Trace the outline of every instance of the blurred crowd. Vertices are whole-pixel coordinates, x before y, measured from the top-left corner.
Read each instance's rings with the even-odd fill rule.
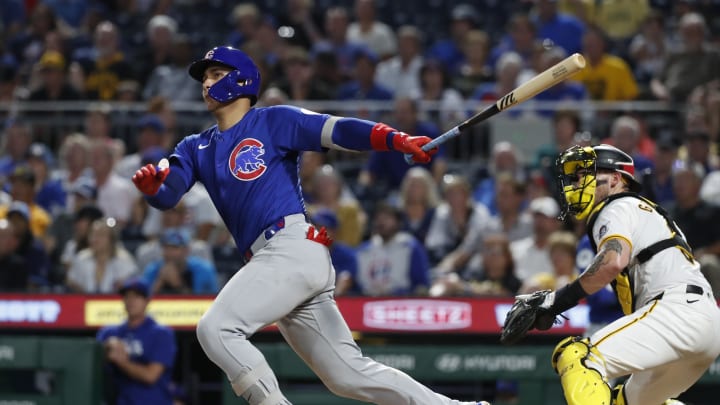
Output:
[[[228,44],[244,50],[257,62],[263,78],[259,105],[321,101],[357,102],[357,111],[342,110],[343,115],[379,120],[410,134],[435,137],[473,113],[468,102],[492,102],[573,52],[582,52],[589,64],[578,76],[538,95],[537,100],[558,103],[558,107],[504,112],[508,118],[520,120],[530,114],[550,121],[553,139],[530,156],[506,141],[490,143],[479,170],[442,149],[430,165],[409,167],[396,153],[363,153],[358,171],[343,170],[344,156],[307,152],[301,156],[300,180],[311,222],[327,227],[335,241],[330,253],[338,275],[336,295],[510,296],[545,288],[557,288],[576,277],[582,264],[576,251],[585,226],[570,219],[560,220],[552,165],[558,153],[573,144],[611,143],[633,156],[645,195],[667,207],[688,239],[717,293],[720,286],[720,226],[720,196],[720,158],[716,149],[720,127],[720,54],[716,48],[720,7],[715,1],[597,1],[588,0],[460,1],[302,0],[249,2],[166,0],[134,2],[0,0],[0,111],[3,120],[0,165],[0,291],[115,293],[128,278],[139,276],[160,294],[214,294],[244,262],[202,185],[196,183],[175,208],[161,212],[148,205],[129,180],[137,168],[167,156],[184,133],[178,125],[184,104],[201,101],[200,87],[187,74],[187,65],[213,45]],[[673,112],[652,115],[624,103],[586,119],[577,108],[583,101],[627,102],[632,100],[666,102]],[[32,102],[73,102],[89,102],[84,110],[32,110]],[[387,115],[362,105],[366,101],[388,101],[393,107]],[[65,120],[79,123],[74,127],[42,126],[43,120]],[[124,102],[144,106],[142,110],[116,108]],[[117,130],[121,121],[130,131]]]

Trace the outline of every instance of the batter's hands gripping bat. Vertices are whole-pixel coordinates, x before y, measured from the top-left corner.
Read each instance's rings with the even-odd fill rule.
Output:
[[[486,108],[423,146],[422,150],[427,151],[457,136],[466,129],[486,120],[500,112],[505,110],[515,105],[526,101],[539,93],[552,87],[584,68],[586,64],[584,57],[577,52],[544,71],[518,87],[498,100],[492,105]],[[405,153],[405,159],[408,164],[413,164],[411,155]]]

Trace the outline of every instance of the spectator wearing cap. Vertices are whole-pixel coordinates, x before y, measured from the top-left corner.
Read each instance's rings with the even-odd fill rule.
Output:
[[[356,21],[352,22],[348,27],[347,36],[349,41],[363,44],[381,59],[385,59],[393,55],[397,52],[397,39],[394,32],[388,25],[376,20],[375,0],[355,0],[354,5],[354,10]]]
[[[29,123],[20,120],[10,119],[3,129],[2,149],[3,153],[0,157],[0,177],[10,177],[16,166],[25,164],[30,146],[33,142],[32,128]]]
[[[333,241],[332,245],[329,248],[331,260],[336,276],[336,284],[335,295],[339,296],[347,294],[352,285],[352,275],[357,273],[357,253],[352,247],[335,239],[336,232],[338,228],[339,222],[337,216],[332,210],[324,208],[316,211],[311,217],[310,222],[318,229],[323,226],[327,229],[328,235]]]
[[[451,10],[450,17],[450,37],[440,39],[433,44],[426,54],[426,58],[439,60],[447,68],[449,72],[456,72],[465,59],[463,52],[463,48],[468,32],[478,27],[479,19],[479,15],[473,6],[469,4],[458,4]]]
[[[159,239],[162,246],[162,259],[151,263],[145,268],[143,278],[152,288],[153,293],[162,294],[215,294],[218,290],[217,280],[218,276],[215,268],[210,262],[199,257],[190,255],[190,247],[191,237],[187,232],[177,229],[167,229]]]
[[[36,193],[34,201],[54,218],[56,217],[66,209],[67,195],[60,180],[51,178],[51,172],[54,167],[54,158],[52,153],[48,147],[40,143],[34,143],[30,146],[27,161],[29,166],[35,175],[36,181]]]
[[[43,53],[36,65],[36,69],[39,74],[40,82],[39,86],[29,94],[29,101],[72,101],[81,99],[80,94],[67,82],[67,65],[64,57],[59,51],[48,50]]]
[[[701,199],[700,192],[703,180],[706,174],[702,165],[696,162],[682,162],[674,166],[673,175],[673,188],[676,204],[668,209],[671,216],[683,232],[687,241],[693,250],[692,255],[701,263],[701,269],[710,282],[715,293],[720,292],[720,228],[715,224],[720,224],[720,207],[711,204]]]
[[[401,211],[396,207],[386,203],[380,203],[376,208],[373,218],[373,230],[370,239],[359,246],[357,250],[358,266],[357,274],[350,274],[351,286],[347,290],[353,293],[369,296],[393,296],[426,295],[430,282],[430,265],[426,251],[422,244],[409,233],[401,230],[403,220]]]
[[[420,31],[417,27],[409,25],[399,27],[397,31],[398,39],[398,51],[397,55],[380,62],[377,67],[376,74],[376,82],[390,90],[396,97],[405,96],[417,96],[420,92],[419,72],[423,63],[422,52],[422,35]]]
[[[19,246],[19,240],[12,223],[6,219],[0,219],[0,291],[5,292],[28,292],[31,288],[30,278],[31,271],[25,259],[17,250]]]
[[[554,198],[547,196],[536,198],[530,202],[528,210],[532,217],[532,234],[524,238],[511,242],[511,248],[516,264],[516,276],[524,282],[541,273],[553,273],[553,265],[551,261],[549,238],[552,233],[561,229],[562,223],[558,218],[560,212],[559,207]],[[574,256],[574,245],[573,247],[573,258]]]
[[[23,259],[29,270],[29,282],[35,288],[43,288],[47,286],[50,267],[49,259],[44,246],[39,238],[35,237],[31,231],[30,217],[31,213],[30,209],[26,203],[19,201],[14,201],[7,209],[6,213],[0,217],[0,221],[4,220],[8,221],[14,233],[17,245],[13,251]]]
[[[10,189],[10,193],[13,203],[18,202],[23,203],[28,211],[28,219],[30,224],[30,228],[34,236],[41,238],[45,235],[48,228],[52,220],[50,214],[35,202],[36,193],[35,189],[37,181],[33,170],[27,165],[22,166],[17,166],[9,178]],[[12,205],[8,206],[0,206],[0,218],[4,218],[7,214]]]
[[[91,223],[88,236],[88,247],[79,251],[72,261],[67,274],[66,285],[69,291],[78,293],[93,294],[105,294],[117,292],[123,282],[138,273],[138,269],[134,259],[119,241],[117,223],[114,218],[104,217]]]
[[[135,130],[137,130],[135,140],[136,152],[131,154],[126,155],[119,160],[114,169],[119,176],[125,178],[131,178],[137,167],[141,167],[143,161],[143,157],[164,157],[165,133],[166,129],[165,125],[159,116],[155,114],[146,114],[137,121]],[[157,164],[160,159],[158,159],[152,163]]]
[[[105,398],[108,403],[125,404],[148,404],[173,405],[172,384],[171,380],[177,352],[176,342],[173,330],[169,327],[159,324],[146,312],[151,298],[149,286],[138,278],[131,278],[119,288],[127,318],[122,324],[103,327],[97,334],[96,339],[103,347],[107,366],[105,370],[112,379],[112,394]]]
[[[166,229],[180,229],[191,236],[190,249],[190,255],[202,258],[210,263],[214,263],[214,259],[210,245],[208,241],[213,231],[206,225],[209,221],[213,227],[218,226],[223,229],[216,220],[217,211],[213,209],[207,209],[207,202],[204,196],[195,194],[203,193],[204,189],[193,191],[194,187],[180,201],[175,207],[162,211],[149,207],[142,229],[142,233],[146,240],[137,246],[134,252],[140,269],[144,269],[151,263],[162,259],[162,246],[160,242],[160,238]]]
[[[91,147],[91,166],[97,189],[97,202],[98,206],[107,216],[115,218],[118,223],[119,229],[122,229],[129,221],[133,205],[139,196],[137,190],[133,185],[129,177],[123,177],[117,174],[114,170],[118,153],[115,142],[109,141],[97,140],[92,142]]]

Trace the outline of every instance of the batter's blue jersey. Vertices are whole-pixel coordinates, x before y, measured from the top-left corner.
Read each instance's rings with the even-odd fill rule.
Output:
[[[182,182],[182,190],[187,191],[196,180],[203,183],[241,252],[245,252],[260,233],[283,216],[306,212],[301,191],[298,172],[300,151],[322,151],[321,138],[324,126],[330,116],[288,106],[250,109],[238,124],[225,131],[220,131],[216,125],[200,133],[186,137],[176,147],[170,159],[173,172],[180,175]]]

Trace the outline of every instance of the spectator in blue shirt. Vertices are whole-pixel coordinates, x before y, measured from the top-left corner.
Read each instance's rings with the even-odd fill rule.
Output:
[[[342,100],[374,100],[385,101],[392,100],[393,96],[392,91],[375,82],[375,71],[379,60],[377,55],[366,47],[360,47],[356,52],[354,56],[355,71],[353,80],[341,86],[338,91],[337,99]]]
[[[35,202],[53,217],[57,217],[60,214],[65,211],[66,206],[67,194],[60,180],[49,177],[54,165],[54,158],[52,153],[46,145],[39,143],[33,143],[29,149],[27,161],[35,175],[38,186],[37,192],[35,196]]]
[[[108,371],[112,379],[113,394],[109,401],[118,405],[152,404],[157,405],[173,405],[171,378],[177,349],[173,329],[159,324],[146,312],[150,297],[149,285],[138,279],[134,278],[125,282],[120,290],[127,315],[127,320],[121,324],[105,327],[98,332],[97,341],[102,343],[108,363]]]
[[[191,240],[189,233],[179,229],[167,229],[162,235],[160,239],[163,250],[163,259],[149,264],[145,269],[143,278],[152,288],[153,293],[166,294],[213,294],[218,291],[217,274],[215,267],[208,261],[196,256],[189,255],[189,247]]]
[[[455,72],[465,60],[462,50],[468,32],[477,27],[479,18],[478,14],[474,7],[468,4],[459,4],[453,8],[451,12],[450,33],[450,38],[441,39],[431,46],[427,53],[427,58],[438,60],[442,62],[450,72]]]
[[[562,47],[569,54],[581,51],[581,40],[585,31],[585,26],[580,20],[573,16],[558,12],[557,0],[538,0],[536,3],[535,23],[537,28],[537,37],[541,40],[549,39],[554,45]]]

